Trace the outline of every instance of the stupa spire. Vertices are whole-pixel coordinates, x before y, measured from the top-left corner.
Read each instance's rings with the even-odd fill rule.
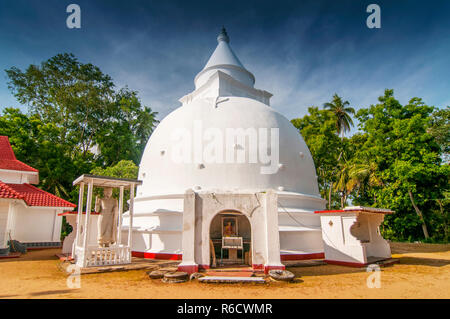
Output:
[[[220,33],[217,38],[217,41],[220,43],[222,41],[229,43],[230,41],[229,37],[224,26],[223,26]]]
[[[248,86],[253,87],[255,80],[253,75],[247,70],[245,68],[233,51],[229,45],[230,39],[226,30],[223,26],[217,38],[218,43],[216,48],[203,69],[197,76],[195,80],[196,88],[198,88],[207,81],[214,71],[221,71],[229,75]]]
[[[185,105],[190,103],[195,99],[209,97],[215,99],[220,96],[237,96],[248,97],[260,101],[270,106],[270,97],[273,95],[268,92],[254,88],[255,80],[254,75],[245,68],[233,51],[229,43],[230,39],[224,26],[221,30],[217,38],[218,44],[203,69],[197,75],[194,80],[195,86],[195,90],[189,94],[184,96],[179,100]]]

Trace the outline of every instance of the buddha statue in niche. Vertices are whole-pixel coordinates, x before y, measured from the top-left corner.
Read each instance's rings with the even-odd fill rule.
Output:
[[[100,247],[108,247],[116,242],[117,227],[118,209],[118,201],[112,197],[112,188],[108,187],[103,190],[104,195],[102,199],[98,196],[96,197],[95,208],[96,212],[100,213],[98,220],[98,233],[97,240]]]

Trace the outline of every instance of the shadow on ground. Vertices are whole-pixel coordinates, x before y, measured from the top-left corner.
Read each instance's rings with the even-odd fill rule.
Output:
[[[429,253],[442,252],[446,252],[450,251],[450,244],[438,244],[418,243],[414,243],[394,242],[389,242],[392,254],[416,253]]]
[[[34,297],[39,296],[51,295],[58,294],[63,294],[72,293],[75,291],[72,289],[65,289],[63,290],[54,290],[38,292],[31,293],[28,295]]]
[[[404,256],[406,257],[400,257],[395,259],[398,259],[400,264],[411,265],[431,266],[436,267],[441,267],[446,266],[450,264],[450,260],[441,259],[421,258]]]

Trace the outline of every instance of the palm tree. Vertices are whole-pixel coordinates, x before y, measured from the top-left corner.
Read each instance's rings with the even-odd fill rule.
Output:
[[[341,194],[341,208],[343,208],[347,200],[348,195],[357,189],[357,194],[362,191],[367,187],[374,187],[383,185],[382,180],[377,176],[378,170],[378,166],[374,163],[363,164],[357,163],[351,163],[344,160],[345,161],[339,165],[339,170],[337,176],[337,180],[334,184],[334,188]]]
[[[371,162],[367,164],[362,164],[360,163],[352,165],[349,170],[349,180],[347,184],[347,189],[351,192],[357,188],[357,195],[361,191],[363,191],[367,186],[371,187],[382,186],[383,184],[382,180],[378,175],[378,167],[376,163]]]
[[[348,194],[350,193],[348,189],[348,185],[350,178],[350,176],[351,164],[344,159],[344,162],[338,164],[337,180],[334,184],[334,189],[340,193],[341,201],[341,209],[343,209],[345,205],[347,198]]]
[[[350,131],[350,127],[354,125],[352,119],[350,115],[356,114],[354,108],[348,106],[351,104],[347,101],[343,101],[341,97],[340,98],[337,94],[333,94],[333,99],[331,103],[330,102],[324,103],[324,109],[328,109],[334,113],[336,117],[336,125],[338,134],[341,135],[342,140],[345,132]]]

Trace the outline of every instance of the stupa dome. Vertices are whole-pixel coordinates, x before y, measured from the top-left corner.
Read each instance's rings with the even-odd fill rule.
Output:
[[[270,188],[319,196],[314,164],[308,148],[296,128],[282,115],[270,107],[256,100],[244,97],[228,97],[218,101],[207,99],[198,99],[187,105],[181,107],[171,113],[161,122],[152,135],[145,149],[140,166],[139,177],[144,182],[137,192],[138,197],[153,194],[176,193],[182,193],[187,189],[244,189],[261,190]],[[277,163],[270,163],[277,166],[274,173],[265,174],[261,173],[262,166],[268,168],[270,164],[252,163],[248,160],[252,152],[267,152],[267,150],[253,149],[248,146],[249,139],[244,143],[233,143],[233,147],[238,150],[245,150],[246,159],[244,163],[226,163],[225,158],[227,141],[223,142],[223,162],[207,162],[204,157],[196,160],[194,152],[200,152],[193,146],[195,131],[207,132],[210,128],[220,131],[225,138],[227,129],[250,129],[255,132],[260,130],[264,132],[269,128],[278,128],[279,134],[279,159]],[[193,161],[181,163],[173,160],[174,154],[177,150],[173,145],[183,140],[174,140],[177,131],[186,138],[185,143],[191,143],[189,158]],[[204,137],[201,147],[204,153],[212,141]],[[270,143],[269,135],[268,130],[267,135]]]

